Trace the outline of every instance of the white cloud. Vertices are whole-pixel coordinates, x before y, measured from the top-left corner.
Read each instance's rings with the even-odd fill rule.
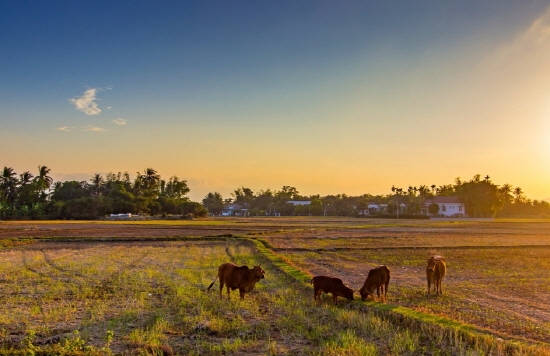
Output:
[[[74,127],[64,126],[62,127],[60,127],[56,129],[55,130],[67,132],[72,131],[70,130],[75,128]]]
[[[114,122],[115,124],[120,126],[125,125],[127,124],[127,120],[122,118],[118,118],[114,120],[112,120],[113,124]]]
[[[524,51],[527,49],[548,49],[550,46],[550,5],[543,14],[534,20],[526,30],[518,36],[511,46],[509,46],[509,51],[515,51],[519,52]]]
[[[82,126],[82,130],[84,131],[99,132],[104,132],[108,130],[101,128],[90,125],[85,125],[87,126]]]
[[[101,111],[98,106],[95,100],[97,100],[96,96],[97,88],[93,88],[85,91],[82,96],[71,99],[70,98],[70,102],[74,104],[77,110],[81,111],[88,115],[98,115]]]

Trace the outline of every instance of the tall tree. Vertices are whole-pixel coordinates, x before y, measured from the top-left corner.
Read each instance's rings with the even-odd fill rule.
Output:
[[[32,203],[36,202],[36,190],[34,186],[33,179],[34,176],[28,171],[20,174],[19,185],[18,200],[20,205],[23,206],[31,205]]]
[[[94,174],[92,178],[90,180],[91,184],[91,188],[94,195],[98,196],[101,195],[105,184],[105,180],[101,174]]]
[[[243,204],[249,207],[254,199],[254,195],[253,191],[249,188],[242,186],[234,191],[234,192],[230,194],[235,198],[234,202],[241,204]]]
[[[521,203],[523,199],[523,193],[522,188],[518,187],[516,187],[515,189],[514,187],[513,193],[515,197],[515,202],[517,203]]]
[[[190,190],[187,184],[187,181],[183,180],[179,180],[178,176],[172,176],[169,180],[165,185],[164,189],[164,193],[167,197],[175,199],[186,199],[185,195],[190,191]]]
[[[53,179],[49,175],[51,170],[45,166],[38,166],[38,175],[34,177],[34,181],[36,185],[37,189],[39,193],[39,200],[44,201],[46,200],[48,194],[47,192],[50,188],[53,183]]]
[[[209,192],[202,201],[202,205],[206,208],[209,213],[217,215],[221,214],[224,204],[222,196],[219,192]]]
[[[16,172],[10,167],[4,167],[2,172],[2,176],[0,178],[0,186],[1,200],[9,204],[13,204],[16,199],[17,195],[18,181]]]

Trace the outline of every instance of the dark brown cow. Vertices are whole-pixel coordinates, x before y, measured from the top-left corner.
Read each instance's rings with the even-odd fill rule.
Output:
[[[426,271],[428,290],[428,296],[430,293],[430,289],[433,284],[434,293],[438,294],[442,294],[442,288],[441,284],[442,280],[446,273],[446,264],[443,256],[431,256],[427,261],[428,265],[427,266]]]
[[[385,300],[387,296],[387,292],[390,279],[390,271],[388,267],[383,265],[370,270],[362,288],[359,291],[361,295],[361,300],[366,300],[369,295],[374,296],[374,289],[377,289],[377,293],[379,300],[381,295],[381,289],[383,298]]]
[[[311,281],[314,287],[314,300],[317,301],[317,300],[321,301],[321,293],[331,293],[333,297],[333,301],[336,306],[337,303],[337,297],[339,296],[347,298],[349,301],[354,299],[353,293],[355,292],[352,289],[344,285],[341,279],[325,276],[315,276]]]
[[[244,301],[244,294],[252,291],[255,285],[260,279],[264,279],[265,271],[259,266],[254,266],[251,270],[246,266],[238,266],[232,263],[223,263],[218,269],[218,274],[216,278],[208,288],[209,291],[219,277],[220,283],[220,299],[222,299],[222,292],[224,285],[226,285],[228,298],[230,300],[230,290],[239,289],[240,299]]]

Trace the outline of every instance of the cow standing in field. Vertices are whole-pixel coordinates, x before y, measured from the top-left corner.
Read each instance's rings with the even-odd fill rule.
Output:
[[[224,285],[226,285],[228,298],[230,300],[230,290],[239,289],[240,299],[244,301],[244,294],[252,291],[255,285],[260,279],[264,279],[265,271],[259,266],[254,266],[251,270],[246,266],[238,266],[232,263],[223,263],[218,269],[218,274],[215,280],[210,285],[207,290],[209,291],[219,277],[220,284],[220,299],[222,299],[222,292]]]
[[[314,287],[314,300],[317,301],[317,300],[321,301],[321,295],[323,292],[332,294],[334,304],[336,305],[338,296],[344,297],[350,300],[355,299],[353,295],[354,291],[350,288],[344,285],[341,279],[325,276],[315,276],[311,281]]]
[[[373,293],[375,288],[377,289],[377,293],[379,300],[381,295],[381,289],[382,291],[382,298],[386,301],[388,287],[390,279],[390,271],[388,267],[383,265],[370,270],[362,288],[359,291],[361,295],[361,298],[364,302],[370,294],[374,299],[374,294]]]
[[[438,294],[442,294],[442,280],[446,273],[446,266],[444,258],[441,256],[431,256],[427,261],[428,264],[426,270],[427,281],[428,291],[428,295],[430,294],[430,290],[432,285],[435,293]]]

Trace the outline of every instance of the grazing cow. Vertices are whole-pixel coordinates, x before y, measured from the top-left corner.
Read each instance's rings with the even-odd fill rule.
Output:
[[[430,294],[430,290],[432,285],[435,293],[438,294],[442,294],[442,288],[441,284],[442,280],[446,273],[446,266],[444,258],[441,256],[431,256],[427,261],[428,265],[427,266],[426,271],[428,290],[428,295]]]
[[[264,279],[265,271],[259,266],[254,266],[251,270],[246,266],[238,266],[232,263],[223,263],[218,269],[218,274],[215,280],[210,285],[207,290],[209,291],[219,277],[220,283],[220,299],[222,299],[222,292],[224,285],[226,285],[228,298],[230,300],[230,289],[232,290],[239,289],[240,299],[244,301],[244,294],[252,291],[255,285],[260,279]]]
[[[354,299],[353,293],[355,292],[352,289],[344,285],[341,279],[325,276],[315,276],[311,281],[314,287],[314,300],[317,301],[317,300],[321,301],[321,293],[331,293],[333,297],[333,301],[336,306],[337,303],[337,297],[339,296],[347,298],[349,301]]]
[[[370,294],[374,299],[374,290],[376,287],[379,300],[380,298],[382,289],[382,296],[384,300],[386,299],[388,286],[390,279],[390,271],[388,267],[383,265],[370,270],[362,288],[359,291],[361,295],[361,298],[364,302]]]

